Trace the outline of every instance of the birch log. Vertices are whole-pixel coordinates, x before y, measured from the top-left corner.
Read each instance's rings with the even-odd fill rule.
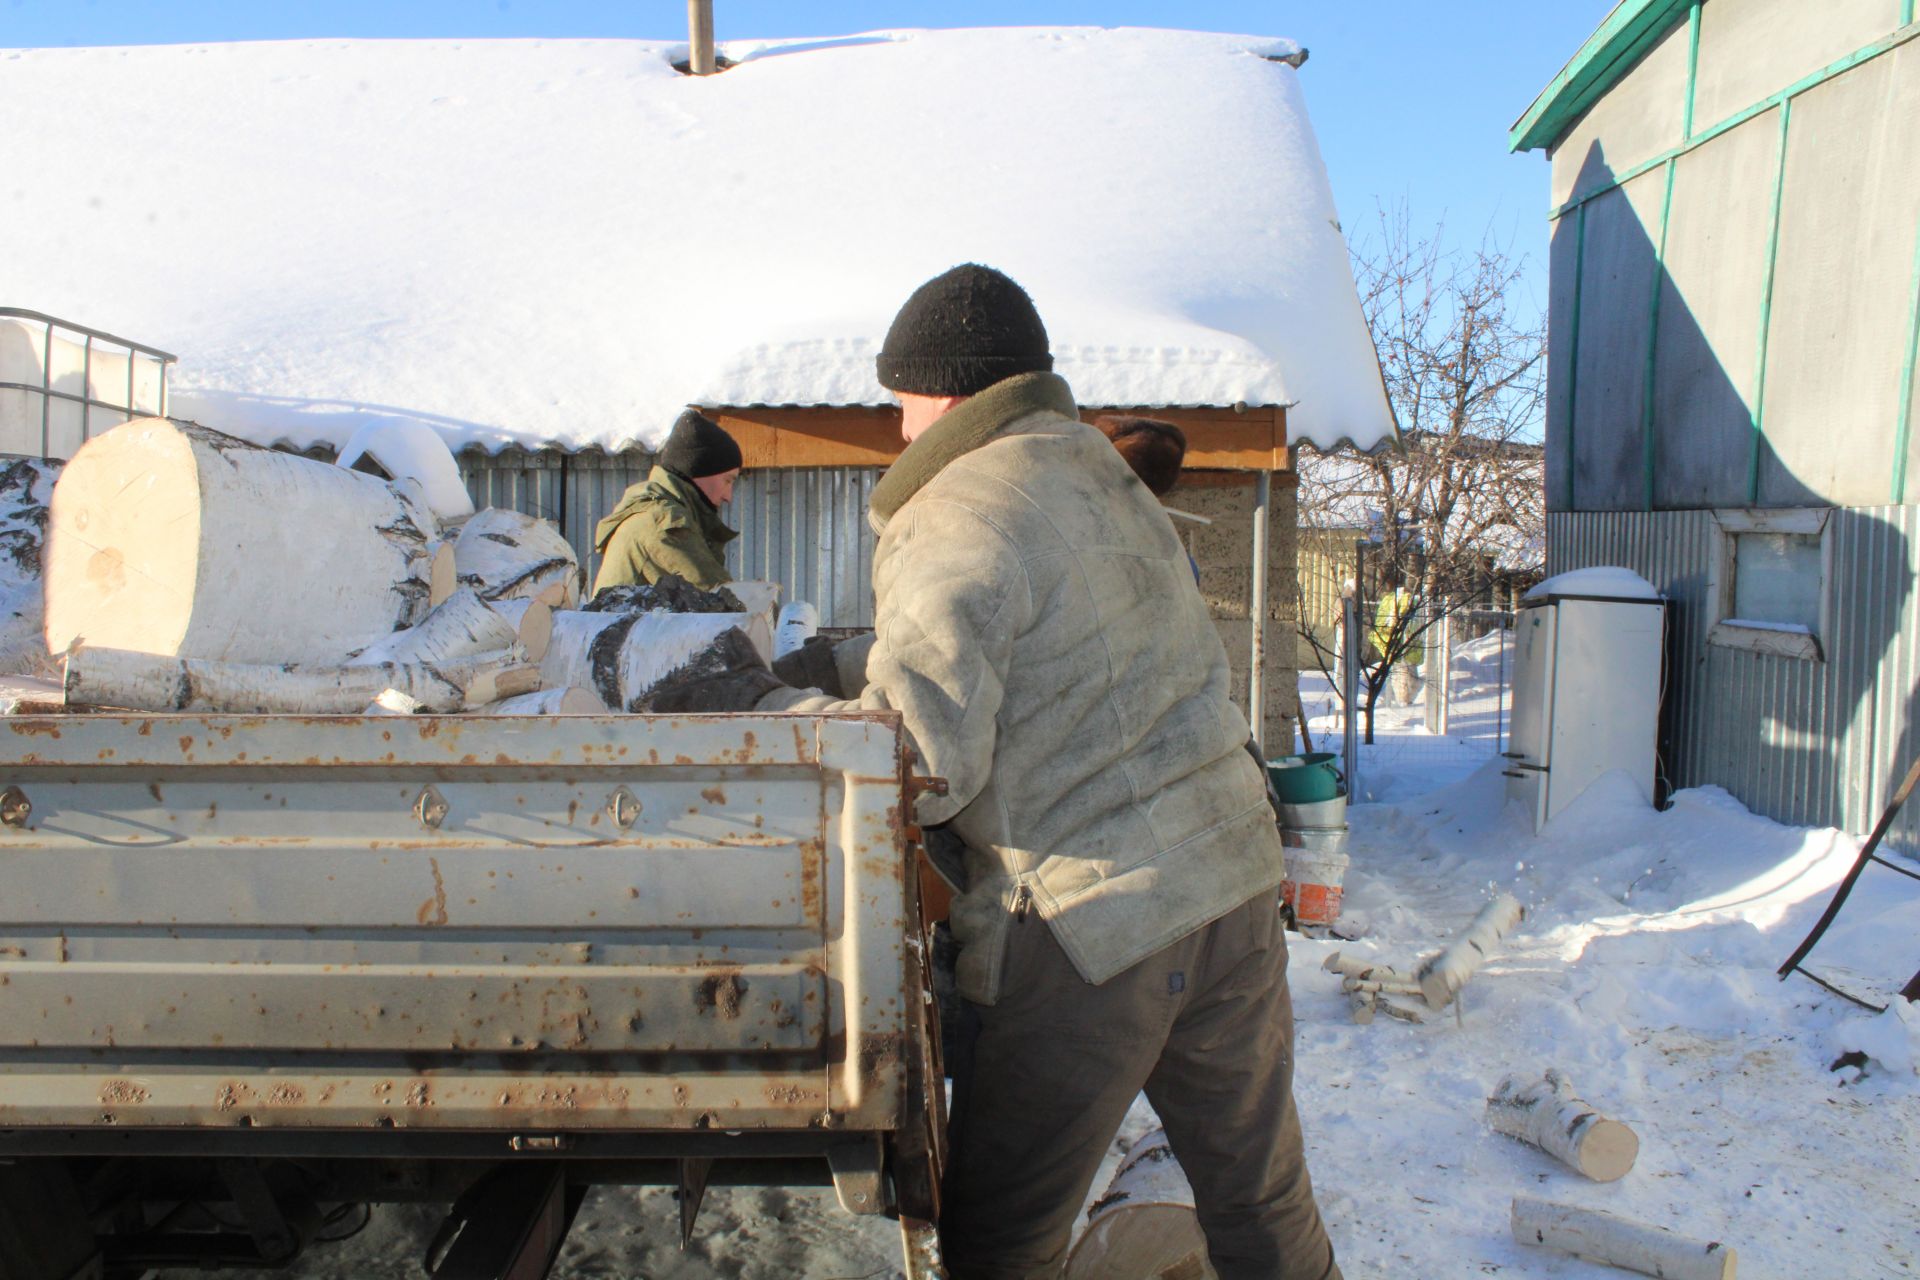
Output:
[[[1440,952],[1422,962],[1414,975],[1429,1006],[1434,1009],[1444,1008],[1482,966],[1500,940],[1524,917],[1521,905],[1510,895],[1502,894],[1484,906],[1461,936]]]
[[[595,693],[582,687],[548,688],[476,707],[473,713],[489,715],[606,715],[608,710]]]
[[[1517,1196],[1511,1208],[1511,1232],[1516,1242],[1565,1250],[1597,1262],[1668,1280],[1736,1280],[1736,1250],[1717,1241],[1694,1241],[1664,1229],[1595,1211]]]
[[[1367,1025],[1373,1022],[1379,1001],[1376,992],[1358,990],[1352,990],[1347,992],[1351,1022],[1360,1025]]]
[[[1088,1210],[1088,1224],[1069,1256],[1063,1280],[1144,1280],[1149,1276],[1173,1280],[1215,1280],[1204,1234],[1198,1223],[1191,1185],[1174,1156],[1164,1131],[1154,1131],[1137,1143],[1120,1165],[1106,1191]]]
[[[95,437],[79,449],[53,488],[45,572],[46,638],[49,652],[62,653],[76,643],[149,653],[240,662],[334,663],[422,617],[428,604],[433,518],[416,497],[417,485],[392,485],[378,478],[257,446],[202,427],[157,419],[137,419]]]
[[[389,662],[441,663],[459,658],[511,648],[517,641],[516,626],[484,603],[473,590],[462,588],[432,610],[417,625],[391,634],[369,646],[347,662],[350,667]]]
[[[42,575],[51,490],[63,464],[23,458],[9,463],[0,472],[0,675],[44,675],[50,663],[45,641],[45,616]]]
[[[523,597],[536,598],[550,586],[562,586],[567,604],[577,602],[578,568],[571,547],[551,522],[508,509],[490,507],[475,514],[462,525],[453,545],[458,585],[473,589],[487,602]]]
[[[741,580],[727,583],[725,589],[733,594],[749,614],[765,617],[770,630],[780,602],[782,589],[779,583],[765,580]]]
[[[1323,970],[1340,974],[1345,978],[1397,983],[1414,983],[1413,977],[1383,964],[1348,957],[1337,951],[1328,956],[1323,963]]]
[[[1543,1080],[1527,1081],[1511,1076],[1503,1080],[1487,1102],[1487,1121],[1495,1131],[1533,1145],[1592,1179],[1601,1182],[1617,1180],[1633,1168],[1640,1140],[1629,1126],[1605,1117],[1578,1096],[1568,1076],[1556,1069],[1548,1069]]]
[[[819,626],[819,615],[814,605],[805,601],[793,601],[780,609],[774,629],[773,655],[776,659],[801,648],[807,640],[817,633]]]
[[[559,611],[552,614],[552,639],[540,666],[544,685],[551,687],[581,687],[592,691],[613,711],[628,712],[645,692],[715,641],[720,634],[735,627],[745,630],[757,623],[761,643],[768,634],[764,619],[742,614],[701,613],[695,614]]]
[[[551,640],[553,609],[563,594],[558,587],[550,587],[535,598],[523,597],[492,602],[488,607],[505,619],[515,630],[515,641],[529,661],[537,663],[543,659]]]
[[[390,689],[411,698],[426,712],[453,712],[538,689],[538,669],[520,664],[507,652],[460,659],[445,664],[381,663],[362,666],[300,667],[175,658],[117,649],[90,647],[71,652],[66,661],[65,691],[70,703],[160,712],[359,714]]]

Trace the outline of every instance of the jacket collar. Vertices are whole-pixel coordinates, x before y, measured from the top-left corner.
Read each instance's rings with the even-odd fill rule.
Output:
[[[717,547],[736,538],[739,533],[725,524],[716,505],[706,498],[691,479],[656,464],[649,474],[647,486],[663,492],[685,508],[708,543]]]
[[[894,515],[947,465],[986,443],[1016,421],[1041,412],[1050,412],[1075,420],[1079,409],[1068,384],[1058,375],[1046,372],[1031,372],[1010,377],[965,400],[936,421],[927,431],[909,445],[875,486],[870,501],[871,522],[878,528]]]

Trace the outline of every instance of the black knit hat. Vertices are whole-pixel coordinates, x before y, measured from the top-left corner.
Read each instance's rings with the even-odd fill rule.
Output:
[[[894,318],[876,362],[879,382],[892,391],[932,396],[970,396],[1019,373],[1052,370],[1047,332],[1029,296],[1017,283],[996,269],[969,263],[951,269],[918,287]]]
[[[719,426],[696,409],[688,408],[680,414],[656,460],[663,468],[693,479],[724,474],[742,466],[742,454],[735,440]]]

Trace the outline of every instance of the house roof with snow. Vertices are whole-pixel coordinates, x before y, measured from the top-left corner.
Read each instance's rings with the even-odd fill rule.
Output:
[[[1286,405],[1289,437],[1372,448],[1391,436],[1391,421],[1295,65],[1299,48],[1286,40],[1159,30],[1017,29],[884,32],[829,40],[731,42],[720,49],[736,66],[706,79],[676,72],[686,47],[625,41],[338,41],[21,51],[0,60],[0,97],[38,125],[9,132],[12,199],[0,200],[0,237],[14,247],[1,301],[124,332],[181,353],[171,381],[174,413],[255,438],[338,442],[371,418],[428,421],[455,446],[655,444],[681,405],[883,405],[872,361],[895,309],[919,282],[962,260],[995,264],[1028,287],[1049,327],[1058,366],[1084,405]]]

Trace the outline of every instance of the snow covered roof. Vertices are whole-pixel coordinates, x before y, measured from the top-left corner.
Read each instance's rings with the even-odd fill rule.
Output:
[[[9,52],[0,58],[0,99],[25,126],[9,130],[0,238],[12,247],[2,301],[125,332],[181,353],[171,384],[173,412],[252,437],[338,443],[370,419],[427,421],[457,446],[656,444],[682,404],[886,404],[872,360],[895,309],[921,280],[966,259],[1002,267],[1030,289],[1049,327],[1060,370],[1086,405],[1288,404],[1291,436],[1372,448],[1392,431],[1322,161],[1285,40],[1158,30],[1016,29],[883,32],[837,39],[725,43],[733,69],[706,79],[676,73],[686,47],[621,41],[327,41]]]

